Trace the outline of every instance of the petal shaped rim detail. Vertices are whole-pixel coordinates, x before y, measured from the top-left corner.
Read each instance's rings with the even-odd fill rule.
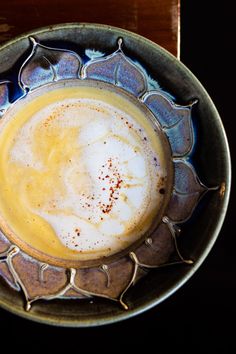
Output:
[[[22,65],[18,73],[18,84],[24,93],[23,98],[28,92],[38,86],[31,87],[24,82],[23,78],[23,71],[34,57],[38,48],[57,53],[66,53],[75,57],[78,63],[78,69],[73,77],[76,79],[85,79],[90,77],[87,74],[88,70],[92,65],[101,63],[102,64],[119,57],[124,63],[137,72],[140,78],[140,85],[141,89],[136,92],[129,87],[120,85],[122,88],[134,94],[154,115],[162,127],[167,136],[171,134],[177,128],[180,123],[187,121],[189,126],[188,131],[190,138],[189,146],[181,153],[176,153],[174,143],[170,142],[173,154],[172,158],[175,165],[182,164],[192,173],[192,178],[195,182],[196,190],[191,191],[181,190],[180,186],[175,182],[172,195],[189,196],[199,193],[198,199],[196,203],[190,211],[188,216],[181,220],[172,220],[168,213],[162,218],[162,223],[167,225],[173,240],[176,252],[179,257],[179,261],[160,264],[150,264],[142,263],[135,252],[129,252],[129,258],[133,265],[133,269],[128,282],[118,297],[114,298],[107,295],[89,291],[78,286],[75,281],[77,269],[73,268],[68,269],[69,273],[66,284],[59,291],[49,295],[39,295],[31,298],[28,293],[27,289],[16,270],[13,263],[13,259],[19,252],[24,253],[16,246],[11,244],[7,249],[0,253],[0,263],[6,263],[14,279],[16,288],[24,293],[26,301],[26,310],[29,311],[33,302],[42,299],[49,300],[64,297],[67,291],[72,290],[88,298],[95,297],[99,297],[112,300],[121,304],[123,308],[127,310],[129,306],[122,300],[128,290],[136,281],[138,269],[141,268],[149,269],[154,268],[160,268],[171,265],[184,263],[189,264],[193,264],[192,260],[186,259],[182,256],[178,248],[177,241],[177,237],[180,231],[177,225],[185,222],[191,217],[192,213],[201,197],[208,191],[218,189],[218,187],[208,188],[200,181],[193,166],[183,158],[189,154],[194,144],[191,111],[193,106],[198,100],[194,100],[188,105],[184,106],[178,105],[168,98],[162,92],[157,90],[147,91],[147,78],[142,70],[128,57],[124,53],[122,47],[122,38],[118,38],[118,49],[111,54],[106,56],[89,60],[86,64],[83,64],[81,57],[76,53],[65,49],[48,47],[39,43],[34,37],[28,37],[32,44],[32,51]],[[161,98],[167,105],[167,110],[175,112],[182,112],[182,116],[173,114],[174,118],[168,118],[171,121],[167,125],[168,112],[164,118],[160,118],[157,113],[147,104],[149,99],[154,97]],[[60,78],[54,65],[46,56],[41,56],[47,64],[50,70],[50,80],[46,83],[66,79],[66,76]],[[107,278],[107,284],[109,284],[109,269],[106,265],[102,264],[98,270],[102,271]],[[114,84],[120,87],[118,75],[120,75],[119,68],[114,70]],[[147,247],[151,247],[154,252],[156,252],[152,244],[152,239],[150,236],[143,242]],[[39,263],[39,272],[42,272],[41,277],[48,265]],[[8,85],[9,81],[1,81],[0,85]],[[10,105],[9,99],[6,104]],[[78,73],[81,69],[81,74]]]
[[[38,42],[35,38],[31,36],[29,40],[32,45],[32,49],[29,55],[20,67],[18,75],[18,84],[21,89],[26,93],[31,90],[45,84],[55,81],[63,79],[72,78],[78,78],[79,74],[82,64],[82,60],[78,54],[73,51],[65,49],[59,48],[50,47],[42,44]],[[51,61],[44,55],[40,57],[45,61],[49,68],[51,72],[51,78],[47,79],[47,78],[43,81],[42,79],[38,81],[39,77],[37,77],[37,80],[32,80],[33,84],[31,86],[26,84],[23,79],[24,71],[34,58],[37,54],[37,49],[40,48],[58,55],[65,53],[74,57],[78,64],[78,69],[77,67],[73,76],[68,76],[68,73],[63,76],[58,78],[58,74],[56,69]],[[60,62],[58,60],[57,64]]]
[[[123,39],[119,37],[118,41],[118,48],[116,51],[109,55],[89,60],[82,68],[81,73],[81,78],[84,79],[88,78],[100,80],[111,83],[124,89],[133,94],[137,97],[141,97],[147,90],[147,78],[137,65],[129,58],[125,55],[122,49]],[[120,76],[119,70],[120,66],[124,65],[124,64],[128,65],[134,72],[132,76],[132,81],[138,83],[138,80],[141,88],[135,90],[129,83],[125,85],[121,83],[119,85],[119,74]],[[115,65],[111,72],[109,73],[96,74],[96,70],[95,72],[92,71],[88,76],[88,70],[93,68],[92,67],[96,65],[98,69],[103,69],[103,66],[110,62],[111,62],[119,58],[121,59]],[[139,75],[139,81],[136,77],[135,81],[135,73],[136,71],[136,76]],[[122,78],[126,79],[125,74]]]

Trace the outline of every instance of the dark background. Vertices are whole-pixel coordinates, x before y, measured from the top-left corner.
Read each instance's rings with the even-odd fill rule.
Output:
[[[32,342],[39,351],[53,352],[65,345],[66,352],[91,353],[114,353],[125,352],[128,348],[134,352],[138,350],[147,352],[151,351],[155,353],[183,353],[204,352],[207,344],[210,351],[229,353],[236,349],[235,337],[236,295],[236,279],[235,242],[236,234],[233,222],[234,187],[228,213],[219,237],[212,251],[204,263],[194,276],[179,291],[157,307],[135,318],[116,324],[98,328],[84,329],[57,328],[30,322],[0,310],[0,343],[7,333],[11,333],[13,339],[9,342],[11,349],[31,348]],[[199,79],[205,87],[215,103],[220,114],[228,136],[233,161],[235,156],[236,131],[234,127],[235,114],[234,91],[233,87],[235,72],[235,61],[234,12],[228,2],[181,0],[181,59]],[[0,344],[0,353],[4,352]]]

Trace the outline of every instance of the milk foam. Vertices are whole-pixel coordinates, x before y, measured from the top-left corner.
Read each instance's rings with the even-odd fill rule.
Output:
[[[49,225],[56,238],[67,248],[80,254],[95,254],[101,251],[108,255],[122,250],[138,239],[150,226],[162,202],[163,196],[159,191],[160,180],[166,179],[166,170],[163,160],[162,153],[155,150],[144,127],[136,120],[134,116],[102,100],[91,98],[63,98],[37,111],[18,129],[9,153],[9,165],[16,170],[16,176],[21,176],[18,194],[22,204],[32,215],[36,215]]]

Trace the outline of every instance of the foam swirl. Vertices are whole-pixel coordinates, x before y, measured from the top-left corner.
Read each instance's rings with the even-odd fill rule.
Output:
[[[9,190],[14,189],[18,205],[25,213],[25,222],[33,233],[26,241],[41,251],[50,253],[54,256],[79,258],[83,260],[87,258],[92,259],[113,254],[124,249],[141,237],[149,228],[161,207],[166,178],[166,168],[161,143],[154,142],[149,132],[155,128],[149,123],[142,124],[143,117],[138,119],[134,111],[127,109],[129,103],[115,104],[114,98],[87,89],[82,95],[76,88],[53,91],[39,97],[14,114],[15,126],[14,132],[9,133],[12,118],[5,125],[1,134],[0,145],[8,138],[8,145],[0,162],[5,173],[5,197],[9,197]],[[11,217],[10,223],[11,229],[22,238],[25,231],[20,222],[13,222]],[[6,212],[6,205],[3,197],[0,202],[0,208]],[[38,236],[36,229],[41,231]]]

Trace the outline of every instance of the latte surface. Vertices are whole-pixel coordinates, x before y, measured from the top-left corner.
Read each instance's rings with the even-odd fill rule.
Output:
[[[145,115],[144,111],[124,97],[108,90],[95,87],[59,85],[44,92],[31,93],[29,97],[14,105],[1,122],[0,131],[0,203],[1,229],[21,245],[27,245],[40,254],[66,260],[93,260],[112,255],[125,249],[142,237],[153,224],[161,212],[166,191],[167,177],[167,165],[160,130]]]

